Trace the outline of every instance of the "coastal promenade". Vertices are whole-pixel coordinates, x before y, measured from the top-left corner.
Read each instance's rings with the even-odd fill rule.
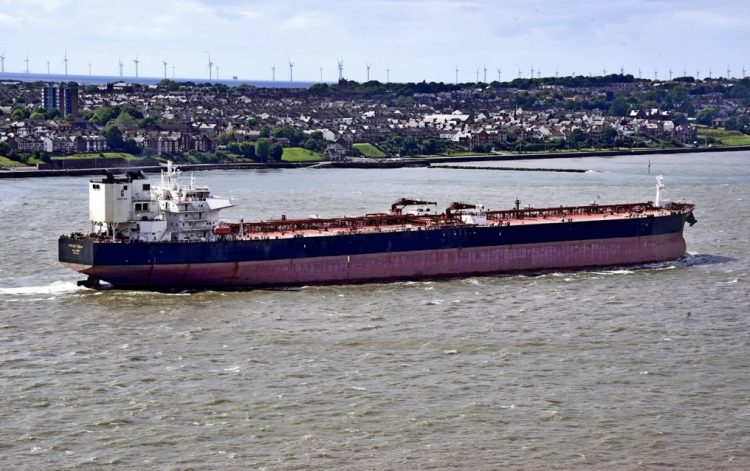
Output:
[[[180,168],[184,171],[265,169],[318,168],[384,168],[425,167],[437,164],[476,162],[509,161],[543,159],[556,159],[637,155],[656,155],[722,152],[750,151],[750,146],[738,146],[724,147],[717,146],[713,147],[683,148],[637,149],[558,152],[483,154],[459,156],[411,157],[388,159],[360,159],[349,161],[319,162],[229,163],[194,164],[180,164]],[[105,169],[116,172],[131,171],[142,171],[146,173],[159,173],[163,167],[159,165],[119,167],[114,168],[103,166],[97,168],[46,170],[19,168],[11,170],[0,170],[0,178],[63,177],[100,175]],[[503,168],[502,170],[570,171],[568,169],[557,169],[551,168],[529,169]],[[442,168],[452,168],[446,165]]]

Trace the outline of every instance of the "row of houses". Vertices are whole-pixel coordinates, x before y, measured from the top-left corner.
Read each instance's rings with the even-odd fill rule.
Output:
[[[3,141],[8,143],[12,152],[21,153],[31,153],[39,151],[62,154],[85,153],[99,153],[107,150],[107,143],[104,137],[97,135],[75,135],[71,136],[61,135],[50,135],[40,136],[26,135],[24,136],[8,136],[4,137]]]
[[[615,128],[619,137],[646,136],[687,140],[694,138],[695,130],[688,124],[675,125],[669,112],[657,109],[636,110],[624,117],[607,116],[603,111],[591,110],[566,112],[564,107],[553,105],[527,110],[512,105],[516,93],[509,91],[463,90],[433,94],[416,94],[407,101],[378,98],[358,98],[346,99],[315,96],[303,90],[239,90],[219,91],[199,88],[171,91],[156,86],[138,87],[134,90],[113,86],[100,93],[81,93],[81,111],[91,111],[104,106],[130,106],[157,121],[143,129],[136,120],[118,123],[125,139],[132,139],[145,150],[156,155],[172,154],[190,151],[202,152],[215,150],[222,134],[231,133],[236,140],[258,140],[262,127],[294,126],[309,134],[319,130],[330,144],[343,139],[354,142],[378,142],[397,136],[421,139],[433,138],[449,140],[463,147],[507,142],[516,138],[531,141],[566,138],[578,128],[590,139],[597,140],[605,127]],[[0,140],[15,140],[11,145],[14,151],[47,150],[57,153],[84,152],[102,152],[107,144],[94,139],[100,131],[89,122],[80,124],[58,120],[44,123],[10,123],[0,130]],[[587,92],[591,97],[602,91]]]

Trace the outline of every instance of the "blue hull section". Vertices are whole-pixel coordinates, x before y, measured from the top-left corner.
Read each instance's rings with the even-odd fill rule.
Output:
[[[91,266],[135,266],[275,261],[325,257],[357,256],[374,254],[440,250],[526,244],[537,244],[617,238],[630,238],[681,233],[687,214],[676,213],[668,216],[519,225],[499,227],[462,226],[454,228],[426,229],[413,231],[298,237],[300,238],[206,242],[122,243],[97,242],[87,239],[78,240],[62,237],[59,241],[59,260],[64,263]]]

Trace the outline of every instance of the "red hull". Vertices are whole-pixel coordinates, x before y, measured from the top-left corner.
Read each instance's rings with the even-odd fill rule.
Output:
[[[561,269],[565,270],[604,266],[630,265],[677,259],[685,253],[686,247],[682,234],[678,233],[639,237],[602,239],[538,244],[519,244],[487,247],[371,254],[367,255],[292,259],[272,261],[132,266],[99,266],[95,267],[71,266],[75,270],[113,284],[119,288],[149,288],[153,289],[272,286],[352,283],[401,279],[414,279]]]

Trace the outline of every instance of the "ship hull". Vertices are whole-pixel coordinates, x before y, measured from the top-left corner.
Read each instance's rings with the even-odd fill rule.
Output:
[[[434,230],[295,238],[291,239],[180,243],[118,243],[60,238],[60,262],[92,279],[107,282],[117,288],[166,290],[183,289],[222,289],[279,286],[289,286],[439,278],[503,273],[582,269],[594,267],[631,265],[677,259],[685,253],[686,246],[682,233],[687,214],[677,213],[671,215],[646,218],[536,224],[502,227],[467,226]]]

